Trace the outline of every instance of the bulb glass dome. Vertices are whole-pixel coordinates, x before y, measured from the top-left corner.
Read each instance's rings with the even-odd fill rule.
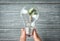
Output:
[[[35,22],[37,22],[39,16],[39,13],[37,12],[37,9],[33,7],[24,7],[22,8],[21,13],[25,26],[29,28],[29,30],[27,29],[27,33],[30,33],[30,31],[29,30],[32,28],[35,27]],[[28,31],[29,31],[29,32]]]

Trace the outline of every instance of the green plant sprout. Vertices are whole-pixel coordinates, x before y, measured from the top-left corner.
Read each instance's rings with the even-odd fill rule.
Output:
[[[30,15],[30,22],[32,22],[32,19],[33,15],[37,15],[37,13],[36,9],[32,8],[28,10],[28,14]]]
[[[28,10],[28,12],[30,16],[34,15],[38,14],[37,13],[36,9],[32,8]]]

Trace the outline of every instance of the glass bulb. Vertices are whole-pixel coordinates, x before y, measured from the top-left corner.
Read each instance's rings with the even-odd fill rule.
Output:
[[[32,33],[32,29],[35,27],[35,23],[39,16],[38,12],[37,12],[36,8],[30,7],[26,7],[22,8],[21,12],[20,12],[23,19],[26,31],[26,35],[29,36],[31,36]]]

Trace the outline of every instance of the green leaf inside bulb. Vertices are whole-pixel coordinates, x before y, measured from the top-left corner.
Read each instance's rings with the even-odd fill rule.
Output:
[[[36,9],[32,8],[28,10],[29,15],[31,16],[32,15],[36,15],[37,13]]]

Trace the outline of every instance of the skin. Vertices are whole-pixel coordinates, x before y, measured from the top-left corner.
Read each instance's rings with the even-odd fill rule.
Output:
[[[42,41],[38,34],[37,33],[36,29],[33,29],[32,34],[32,38],[33,36],[34,41]],[[20,41],[26,41],[26,31],[23,27],[23,29],[21,29],[21,32]]]

